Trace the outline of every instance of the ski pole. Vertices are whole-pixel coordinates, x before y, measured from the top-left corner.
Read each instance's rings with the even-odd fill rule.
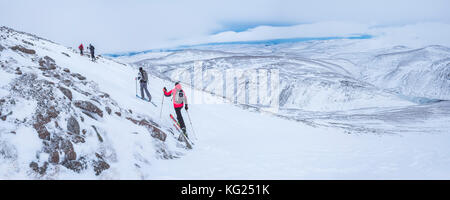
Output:
[[[162,113],[163,107],[164,97],[164,93],[162,96],[161,108],[160,111],[160,122],[162,119]]]
[[[162,112],[163,108],[164,96],[164,92],[162,95],[162,100],[160,112],[160,122],[162,119]],[[165,84],[165,79],[164,81],[164,86]]]
[[[196,136],[194,128],[192,124],[192,122],[188,111],[186,109],[186,113],[188,114],[189,121],[194,134],[195,139],[197,140],[198,138]]]
[[[137,97],[137,77],[135,77],[135,94]]]

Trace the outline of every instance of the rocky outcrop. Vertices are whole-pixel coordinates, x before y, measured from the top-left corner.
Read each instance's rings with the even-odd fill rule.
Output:
[[[72,100],[72,92],[68,89],[64,87],[60,86],[58,88],[71,102]]]
[[[144,119],[140,120],[137,120],[130,117],[125,118],[129,120],[135,124],[146,127],[149,131],[151,133],[152,137],[156,138],[162,141],[165,141],[167,136],[167,134],[166,134],[157,127],[156,128],[156,123],[152,122],[153,121],[148,121]]]
[[[54,70],[56,69],[56,65],[54,60],[51,58],[47,56],[43,57],[45,58],[40,58],[39,61],[39,67],[40,65],[39,69],[43,71],[50,70]]]
[[[31,49],[28,49],[19,45],[17,45],[10,48],[15,51],[19,51],[23,53],[30,54],[36,54],[36,51]]]
[[[101,117],[103,117],[103,111],[95,105],[92,103],[88,101],[75,101],[74,104],[77,107],[83,110],[83,114],[84,113],[89,116],[95,119],[97,119],[91,115],[94,114],[95,114]]]
[[[40,167],[39,168],[39,164],[35,162],[31,162],[30,165],[29,165],[32,170],[40,174],[40,175],[44,175],[46,173],[48,166],[48,162],[46,162]]]
[[[105,162],[103,158],[100,154],[96,153],[95,154],[97,158],[97,160],[93,161],[93,164],[94,170],[97,176],[101,174],[104,170],[106,170],[110,168],[110,165],[106,162]]]
[[[8,55],[0,57],[1,72],[9,73],[13,78],[1,86],[2,91],[10,92],[0,97],[0,123],[8,123],[12,126],[5,127],[4,134],[19,135],[18,128],[25,128],[37,135],[31,135],[42,145],[34,152],[29,152],[34,155],[25,166],[28,175],[34,175],[30,178],[57,178],[59,173],[67,171],[80,172],[87,169],[99,177],[112,167],[114,162],[119,162],[112,140],[119,136],[128,137],[127,130],[110,133],[111,129],[105,127],[118,122],[130,127],[142,130],[141,126],[148,130],[151,145],[147,145],[145,150],[154,151],[164,159],[174,158],[165,143],[168,136],[159,125],[152,121],[150,117],[120,106],[113,100],[109,94],[99,90],[96,82],[87,80],[82,74],[73,72],[68,68],[64,68],[58,65],[61,59],[79,59],[68,51],[63,52],[59,49],[55,51],[50,44],[41,52],[40,48],[45,45],[43,41],[35,38],[22,38],[13,35],[7,43],[2,42],[10,37],[1,32],[5,29],[0,28],[0,50],[10,49],[22,59],[28,59],[25,65],[14,57]],[[7,143],[0,136],[0,159],[17,159],[18,156],[13,144]],[[64,55],[41,56],[45,51],[60,52]],[[16,115],[15,109],[21,109],[22,104],[28,106]],[[135,159],[130,162],[146,162],[139,159]],[[7,29],[10,34],[18,34],[11,30]],[[85,118],[86,115],[98,121]],[[135,124],[134,126],[128,122],[127,118]],[[114,116],[104,116],[104,111],[108,114]],[[17,41],[19,45],[10,46]],[[28,116],[20,113],[29,112]],[[136,130],[128,130],[138,134]],[[147,140],[141,144],[149,144]],[[26,49],[31,47],[36,49]]]
[[[72,134],[79,135],[80,133],[80,126],[77,120],[72,116],[68,119],[67,125],[67,129],[70,134]]]
[[[85,77],[78,73],[74,73],[70,75],[74,77],[75,77],[79,80],[86,80],[86,77]]]

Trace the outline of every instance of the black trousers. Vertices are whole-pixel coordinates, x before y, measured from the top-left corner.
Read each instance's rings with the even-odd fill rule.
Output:
[[[185,129],[186,126],[185,125],[183,118],[181,114],[181,109],[184,107],[179,107],[181,108],[175,108],[175,109],[177,120],[179,123],[181,128],[184,129]]]

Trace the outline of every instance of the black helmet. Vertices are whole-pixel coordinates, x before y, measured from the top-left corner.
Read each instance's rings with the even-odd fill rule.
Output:
[[[139,70],[142,71],[144,69],[141,67],[139,67]]]
[[[176,83],[175,81],[175,86],[179,84],[178,80]]]

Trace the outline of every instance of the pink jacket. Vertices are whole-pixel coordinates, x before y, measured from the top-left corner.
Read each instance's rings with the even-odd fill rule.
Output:
[[[184,96],[176,98],[176,94],[178,94],[178,91],[182,90],[181,85],[182,84],[177,84],[174,89],[170,90],[169,92],[165,91],[164,92],[165,96],[169,97],[170,96],[172,95],[172,101],[174,105],[175,109],[176,108],[184,107],[183,106],[185,102],[187,105],[187,100],[186,96],[183,91],[183,95]],[[180,103],[177,103],[177,99],[179,102]]]

